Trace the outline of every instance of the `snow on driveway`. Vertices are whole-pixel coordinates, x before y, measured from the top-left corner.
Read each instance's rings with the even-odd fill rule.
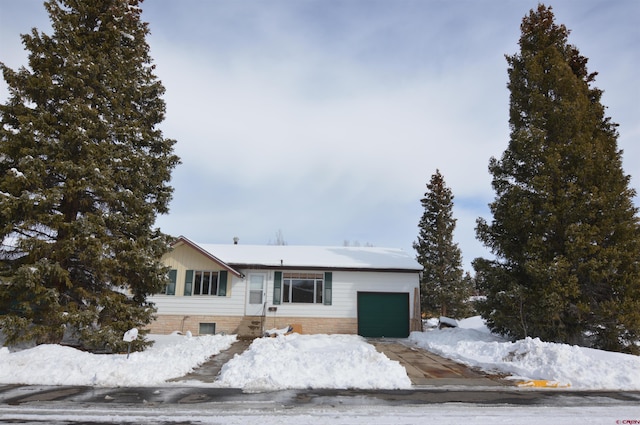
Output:
[[[286,336],[256,339],[245,353],[234,358],[222,367],[218,384],[253,390],[263,390],[317,388],[401,389],[412,387],[404,368],[396,361],[392,361],[369,344],[362,337],[354,335],[308,335],[293,334]]]

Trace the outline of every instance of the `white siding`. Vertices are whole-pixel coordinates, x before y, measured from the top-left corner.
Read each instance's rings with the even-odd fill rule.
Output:
[[[373,272],[333,271],[332,280],[332,305],[314,304],[300,304],[284,303],[274,306],[278,308],[275,315],[282,316],[331,318],[357,318],[357,292],[397,292],[409,294],[411,316],[413,317],[414,293],[419,286],[419,278],[417,273]],[[273,271],[268,271],[267,306],[273,306]],[[275,313],[267,312],[266,317],[272,317]]]
[[[208,315],[231,316],[244,316],[244,298],[246,283],[244,279],[234,276],[229,273],[227,291],[227,296],[183,296],[182,287],[180,293],[176,290],[176,296],[166,295],[156,295],[148,299],[157,305],[158,310],[157,314],[180,315]],[[182,270],[178,269],[178,280],[181,276],[182,285],[184,285],[184,276],[186,269]]]

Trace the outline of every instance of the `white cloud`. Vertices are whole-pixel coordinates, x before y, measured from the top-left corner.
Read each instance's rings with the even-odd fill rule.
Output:
[[[341,244],[345,239],[412,250],[422,209],[419,203],[431,175],[439,168],[455,197],[456,235],[466,263],[486,252],[473,232],[477,216],[489,218],[486,205],[494,198],[487,169],[490,156],[500,156],[508,143],[508,116],[507,65],[503,55],[517,53],[520,21],[533,5],[513,2],[366,1],[337,1],[328,6],[324,1],[273,1],[268,9],[255,2],[217,2],[193,0],[187,8],[180,2],[144,2],[144,18],[149,20],[152,35],[149,39],[158,75],[166,87],[167,119],[162,126],[165,136],[177,139],[176,149],[183,162],[174,173],[175,194],[170,215],[158,219],[163,230],[205,242],[225,242],[238,235],[244,243],[267,243],[280,228],[289,244]],[[557,21],[572,30],[570,39],[589,60],[590,70],[600,72],[595,84],[606,91],[602,99],[614,121],[621,124],[619,145],[624,151],[624,170],[633,175],[632,186],[639,189],[640,149],[635,142],[640,135],[637,68],[638,2],[589,0],[581,2],[560,0],[553,5]],[[6,1],[0,7],[22,19],[8,30],[3,19],[1,34],[42,24],[44,8],[33,24],[14,3],[9,11]],[[6,48],[11,60],[0,58],[14,68],[22,63],[14,41]]]

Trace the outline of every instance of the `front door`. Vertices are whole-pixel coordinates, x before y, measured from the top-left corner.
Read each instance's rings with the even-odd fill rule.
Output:
[[[262,273],[250,273],[248,277],[246,304],[246,315],[251,316],[258,316],[264,314],[264,306],[266,298],[266,274]]]

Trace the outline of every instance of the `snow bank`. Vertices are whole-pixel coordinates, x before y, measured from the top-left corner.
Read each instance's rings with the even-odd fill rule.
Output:
[[[350,388],[373,389],[390,389],[411,388],[411,383],[404,368],[398,362],[389,360],[385,355],[378,352],[361,337],[353,335],[301,335],[296,333],[284,336],[256,339],[245,353],[230,360],[222,369],[217,383],[224,386],[239,387],[249,390],[265,390],[307,388]]]
[[[487,372],[507,374],[513,380],[526,380],[537,379],[555,381],[563,385],[569,385],[574,389],[640,390],[640,357],[618,353],[614,353],[563,344],[544,342],[537,338],[528,338],[514,342],[507,341],[490,333],[477,317],[468,321],[461,321],[460,328],[443,329],[435,331],[412,333],[409,339],[420,347],[470,366],[479,368]]]
[[[412,387],[404,367],[375,350],[364,338],[354,335],[302,335],[294,333],[273,338],[258,338],[242,355],[237,355],[223,367],[218,381],[208,385],[239,388],[249,391],[312,388],[402,389]],[[542,341],[530,338],[512,342],[492,334],[479,317],[458,321],[459,327],[412,333],[406,342],[487,372],[504,374],[515,380],[550,380],[577,389],[610,390],[640,390],[640,357]],[[0,384],[116,386],[146,386],[163,385],[170,379],[184,376],[212,356],[230,347],[236,336],[191,336],[173,335],[150,335],[155,345],[143,352],[119,355],[97,355],[58,345],[43,345],[13,352],[0,347]]]
[[[160,384],[167,380],[185,375],[214,355],[230,347],[237,337],[220,335],[210,336],[190,337],[174,334],[172,335],[151,335],[150,339],[156,340],[154,346],[143,352],[132,352],[127,360],[127,354],[118,355],[98,355],[59,345],[40,345],[32,348],[11,353],[6,347],[0,348],[0,383],[5,384],[79,385],[102,386],[150,386]]]

